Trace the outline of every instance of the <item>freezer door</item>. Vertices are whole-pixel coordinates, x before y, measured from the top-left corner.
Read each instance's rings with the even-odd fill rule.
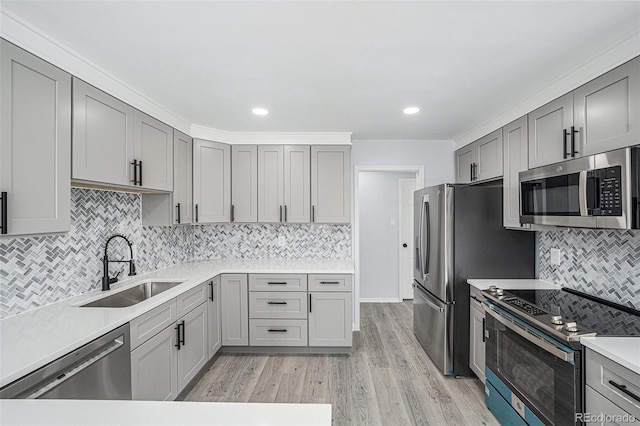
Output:
[[[453,317],[454,305],[443,303],[424,290],[420,285],[414,284],[414,291],[413,313],[414,329],[414,334],[426,352],[441,372],[445,375],[450,375],[454,374],[453,364],[452,337]]]

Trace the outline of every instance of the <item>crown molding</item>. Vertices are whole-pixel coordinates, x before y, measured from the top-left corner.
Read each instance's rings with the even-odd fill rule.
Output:
[[[569,92],[635,57],[640,55],[640,30],[620,40],[609,48],[594,55],[585,63],[576,67],[572,71],[553,82],[519,104],[498,116],[465,134],[455,138],[455,149],[458,149],[523,116],[545,104]]]

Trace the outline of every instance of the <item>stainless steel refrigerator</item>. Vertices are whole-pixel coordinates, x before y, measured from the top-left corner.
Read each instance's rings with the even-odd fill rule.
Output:
[[[414,333],[429,356],[444,375],[466,376],[471,373],[469,366],[469,295],[468,278],[535,278],[535,232],[504,229],[502,223],[502,185],[474,186],[444,184],[419,190],[414,193],[414,296],[413,309]]]

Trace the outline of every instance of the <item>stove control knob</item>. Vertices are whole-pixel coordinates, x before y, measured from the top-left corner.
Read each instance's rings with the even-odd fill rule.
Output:
[[[504,294],[504,290],[501,288],[496,288],[495,293],[496,291],[496,294],[500,296]]]
[[[491,285],[488,290],[490,291],[488,292],[495,293],[497,289],[498,288],[494,285]]]
[[[561,315],[552,315],[551,318],[551,323],[557,325],[562,325],[564,322]]]
[[[572,321],[565,323],[565,330],[569,332],[577,332],[578,330],[577,323],[573,321]]]

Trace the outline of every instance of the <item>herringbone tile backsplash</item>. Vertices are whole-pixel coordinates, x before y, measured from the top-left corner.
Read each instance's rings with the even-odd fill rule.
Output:
[[[584,229],[558,230],[540,231],[538,239],[539,255],[539,274],[540,278],[618,303],[640,309],[640,231],[636,230],[628,231]],[[561,249],[560,265],[552,265],[550,254],[551,247]]]
[[[0,238],[0,319],[5,317],[86,292],[100,287],[104,243],[111,234],[118,233],[126,235],[135,246],[137,272],[143,273],[194,259],[223,258],[295,258],[351,259],[351,227],[326,225],[222,225],[155,227],[142,226],[140,217],[141,195],[125,193],[72,188],[71,229],[69,233],[34,237]],[[125,243],[117,239],[109,246],[110,258],[128,258],[128,250]],[[279,247],[276,240],[279,235],[285,235],[286,247]],[[115,274],[118,268],[126,269],[126,264],[111,266],[111,275]],[[127,270],[121,276],[126,277]]]

